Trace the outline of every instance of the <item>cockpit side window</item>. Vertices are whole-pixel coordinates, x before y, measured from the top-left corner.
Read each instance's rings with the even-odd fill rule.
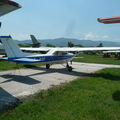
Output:
[[[67,52],[62,52],[58,51],[60,52],[57,51],[53,54],[56,56],[63,56],[67,55]]]

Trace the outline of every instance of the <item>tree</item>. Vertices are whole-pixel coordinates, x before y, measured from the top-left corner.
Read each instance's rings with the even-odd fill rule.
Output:
[[[20,48],[21,47],[32,47],[32,45],[30,44],[18,44]]]
[[[46,44],[46,47],[55,47],[55,45],[49,44],[50,43]]]
[[[74,46],[78,47],[85,47],[83,45],[79,44]]]
[[[96,47],[103,47],[103,43],[101,43]]]
[[[68,47],[74,47],[75,46],[74,43],[70,42],[68,42]]]

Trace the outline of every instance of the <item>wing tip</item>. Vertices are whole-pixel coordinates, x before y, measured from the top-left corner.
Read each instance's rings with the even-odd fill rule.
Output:
[[[1,0],[1,2],[6,3],[10,5],[12,5],[18,8],[21,8],[22,6],[16,2],[15,1],[7,0]]]

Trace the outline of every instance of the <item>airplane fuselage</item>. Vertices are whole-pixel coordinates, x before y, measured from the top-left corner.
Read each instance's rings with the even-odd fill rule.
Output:
[[[42,56],[38,56],[24,57],[20,57],[8,58],[8,61],[18,63],[52,63],[50,64],[55,63],[60,63],[67,62],[71,60],[73,60],[71,59],[75,56],[72,54],[68,55],[62,56],[56,56],[50,55],[46,56],[48,55]],[[25,59],[29,59],[33,60],[33,59],[36,61],[28,61]]]

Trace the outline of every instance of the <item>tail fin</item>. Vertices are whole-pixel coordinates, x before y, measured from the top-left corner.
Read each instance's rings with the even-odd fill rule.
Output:
[[[30,35],[31,38],[33,43],[33,47],[40,47],[40,42],[36,39],[34,35]]]
[[[0,36],[0,40],[1,40],[4,48],[7,55],[7,56],[11,58],[12,57],[25,57],[26,55],[26,54],[22,52],[18,46],[12,38],[11,36]]]

